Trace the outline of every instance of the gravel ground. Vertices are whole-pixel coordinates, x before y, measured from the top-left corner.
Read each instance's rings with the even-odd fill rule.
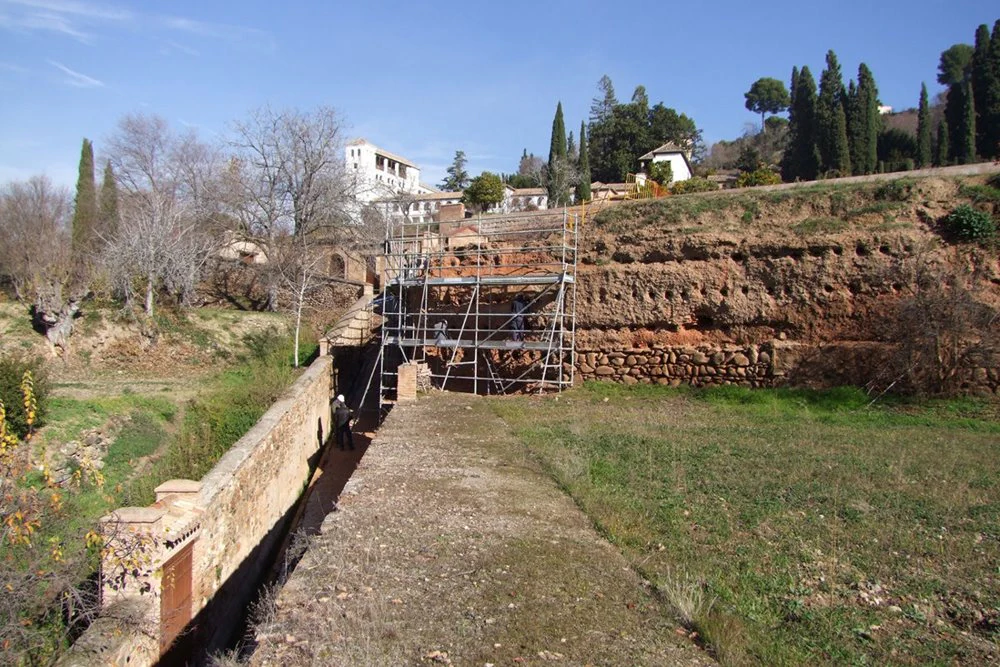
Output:
[[[258,614],[257,648],[250,660],[254,665],[509,665],[513,664],[620,665],[712,664],[710,657],[691,642],[613,546],[600,537],[577,507],[536,466],[483,398],[468,395],[434,393],[413,404],[397,406],[377,433],[339,499],[337,509],[326,516],[294,572],[269,608]]]

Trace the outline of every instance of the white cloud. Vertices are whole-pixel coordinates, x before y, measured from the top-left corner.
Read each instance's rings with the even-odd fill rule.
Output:
[[[63,82],[71,86],[83,88],[104,87],[105,84],[99,80],[75,71],[56,61],[48,60],[49,63],[63,72],[69,77]]]
[[[103,6],[69,0],[1,0],[6,4],[17,5],[59,14],[68,14],[95,20],[102,20],[119,21],[131,19],[133,14],[128,11],[109,6]]]
[[[276,47],[273,37],[265,31],[244,26],[205,22],[176,16],[163,16],[158,18],[161,24],[169,29],[202,37],[221,40],[231,43],[248,44],[260,46],[269,51],[273,51]]]
[[[21,32],[46,31],[69,36],[84,43],[90,43],[92,36],[75,25],[65,17],[50,13],[39,13],[14,16],[0,14],[0,28]]]
[[[160,51],[164,55],[172,55],[175,51],[192,57],[196,57],[200,55],[198,51],[192,48],[171,40],[167,40],[165,43],[165,47]]]

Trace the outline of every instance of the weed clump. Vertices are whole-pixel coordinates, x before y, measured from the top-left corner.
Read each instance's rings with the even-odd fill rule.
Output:
[[[963,204],[955,208],[944,218],[944,225],[947,232],[960,241],[977,243],[992,239],[996,233],[996,223],[990,215],[971,206]]]

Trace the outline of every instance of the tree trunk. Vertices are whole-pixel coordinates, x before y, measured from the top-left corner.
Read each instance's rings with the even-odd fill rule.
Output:
[[[66,349],[68,339],[72,331],[75,317],[79,310],[79,303],[75,300],[71,300],[67,303],[56,307],[51,304],[47,305],[39,303],[34,308],[33,317],[35,328],[43,332],[49,342],[54,346],[62,349]]]
[[[153,296],[154,289],[154,280],[150,275],[147,280],[144,309],[147,318],[153,318],[154,302]]]

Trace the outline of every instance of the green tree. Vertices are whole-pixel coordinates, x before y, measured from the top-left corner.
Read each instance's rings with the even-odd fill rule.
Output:
[[[967,44],[955,44],[940,54],[937,82],[948,87],[946,98],[945,115],[950,143],[948,150],[949,159],[961,162],[966,151],[964,147],[969,133],[967,108],[967,83],[971,73],[971,65],[974,48]]]
[[[991,134],[987,129],[986,125],[988,114],[986,109],[989,95],[988,91],[993,76],[991,58],[991,39],[989,29],[986,24],[981,24],[976,31],[974,49],[970,65],[970,75],[976,121],[976,134],[975,138],[976,152],[984,157],[992,154],[991,148],[988,144]]]
[[[850,163],[850,153],[847,137],[846,114],[844,106],[846,94],[844,89],[840,67],[834,52],[830,49],[826,56],[826,67],[821,76],[819,98],[817,104],[817,143],[821,158],[821,171],[826,172],[835,172],[839,175],[847,175],[851,174]]]
[[[861,124],[859,128],[859,135],[860,139],[857,158],[860,163],[855,170],[856,173],[865,174],[875,173],[877,165],[877,152],[878,138],[881,127],[881,120],[878,110],[878,92],[874,77],[872,73],[865,63],[861,63],[858,72],[857,103],[859,114],[858,118]]]
[[[930,166],[932,162],[932,155],[931,124],[926,84],[922,84],[919,102],[918,113],[918,121],[916,155],[916,166],[919,168]]]
[[[950,165],[950,151],[951,147],[948,129],[948,124],[943,118],[939,123],[937,131],[937,142],[934,165],[938,167]]]
[[[550,205],[557,206],[563,205],[568,202],[569,190],[567,147],[565,126],[561,102],[559,102],[553,119],[546,178],[549,201]]]
[[[591,175],[590,170],[588,141],[585,124],[581,120],[580,137],[580,149],[578,183],[576,192],[577,200],[581,202],[589,201],[591,197]]]
[[[799,84],[799,72],[797,66],[793,66],[790,82],[789,93],[790,105],[788,111],[788,123],[787,144],[781,159],[781,171],[783,180],[792,181],[798,177],[799,167],[797,160],[796,146],[797,126],[796,110],[797,106],[797,88]]]
[[[92,252],[98,217],[97,200],[94,166],[93,145],[86,137],[82,144],[71,233],[74,264],[78,266],[89,261],[88,255]]]
[[[113,234],[117,226],[119,197],[117,182],[110,160],[107,160],[104,170],[99,202],[99,224],[101,237],[108,238]]]
[[[647,169],[647,174],[650,179],[663,186],[670,186],[673,180],[673,175],[671,163],[665,159],[664,161],[654,162],[649,165]]]
[[[505,185],[499,176],[485,170],[483,173],[473,179],[465,189],[462,200],[467,204],[479,207],[480,211],[484,212],[491,206],[501,203],[504,198]]]
[[[441,189],[450,192],[457,192],[465,190],[470,185],[470,179],[468,173],[465,168],[467,164],[467,159],[464,151],[457,150],[452,163],[445,172],[449,175],[440,184]]]
[[[570,163],[575,165],[578,161],[579,157],[579,152],[573,132],[571,130],[567,136],[567,158],[570,162]]]
[[[962,119],[961,128],[962,134],[956,147],[957,151],[956,157],[959,164],[968,164],[976,162],[976,116],[974,95],[972,81],[968,80],[963,84],[962,107]]]
[[[795,87],[794,98],[795,102],[792,111],[789,146],[786,150],[787,161],[783,173],[784,180],[789,181],[798,179],[813,180],[818,176],[820,167],[820,156],[817,144],[817,94],[815,81],[808,67],[804,66],[798,73],[798,81]]]
[[[981,114],[981,125],[983,129],[983,146],[982,157],[987,158],[1000,158],[1000,19],[993,26],[988,57],[987,78],[980,106]]]
[[[590,111],[588,131],[590,164],[593,177],[602,181],[615,180],[608,176],[611,170],[609,156],[611,151],[610,142],[614,133],[614,110],[618,103],[612,82],[608,76],[604,74],[598,83],[599,95],[592,100]]]
[[[762,77],[753,83],[749,91],[744,94],[745,100],[745,106],[749,111],[760,114],[762,131],[765,131],[765,113],[776,114],[786,110],[790,104],[790,95],[783,82],[777,79],[768,77]]]

